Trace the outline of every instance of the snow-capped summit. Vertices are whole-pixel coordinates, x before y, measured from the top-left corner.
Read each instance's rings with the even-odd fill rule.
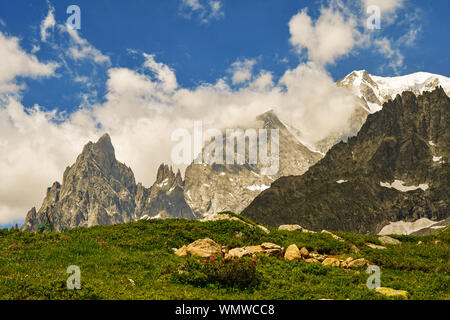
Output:
[[[365,70],[359,71],[354,71],[342,79],[337,82],[338,86],[350,89],[353,93],[361,98],[367,103],[366,107],[368,112],[373,113],[381,110],[383,103],[391,99],[394,99],[396,95],[406,91],[412,91],[417,95],[421,94],[425,91],[431,91],[441,85],[446,93],[450,95],[450,78],[443,76],[425,72],[419,72],[403,76],[391,77],[386,77],[374,76],[370,74]]]

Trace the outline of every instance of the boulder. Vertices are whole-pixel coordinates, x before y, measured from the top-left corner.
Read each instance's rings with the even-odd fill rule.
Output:
[[[325,266],[329,266],[338,267],[340,266],[340,260],[336,258],[327,258],[321,263]]]
[[[352,260],[346,263],[347,267],[350,268],[361,268],[369,265],[369,263],[366,259],[362,258],[360,259]]]
[[[285,253],[284,258],[291,261],[294,260],[300,259],[302,257],[301,252],[295,244],[292,244],[287,248]]]
[[[303,228],[299,225],[280,225],[278,229],[278,230],[283,231],[298,231],[302,232],[303,230]]]
[[[303,246],[300,250],[300,255],[301,253],[302,258],[308,258],[309,256],[309,251],[304,247]]]
[[[206,239],[201,239],[194,242],[188,245],[186,249],[188,255],[200,257],[216,257],[214,258],[222,257],[222,246],[218,244],[212,240],[208,238],[204,238]]]
[[[387,249],[386,247],[370,243],[366,243],[366,247],[367,246],[373,249],[382,250]]]
[[[185,246],[183,246],[179,249],[176,250],[175,253],[177,256],[183,257],[188,255],[187,246],[183,245]]]
[[[409,294],[407,291],[401,290],[396,290],[391,288],[383,287],[379,287],[375,289],[376,292],[381,294],[387,297],[396,298],[400,298],[407,299],[409,298]]]
[[[262,247],[264,251],[264,255],[271,256],[281,256],[282,254],[283,248],[275,244],[266,242],[266,243],[261,244],[261,248]]]
[[[388,236],[382,236],[378,238],[380,242],[384,245],[397,245],[401,244],[401,241],[398,240]]]

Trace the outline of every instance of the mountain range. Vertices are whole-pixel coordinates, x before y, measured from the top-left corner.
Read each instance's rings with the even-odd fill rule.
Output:
[[[336,185],[343,186],[352,185],[348,182],[359,174],[356,168],[365,172],[373,163],[373,154],[369,154],[367,150],[378,150],[371,132],[369,142],[358,142],[356,149],[350,151],[366,155],[367,159],[360,159],[355,163],[346,161],[348,154],[334,151],[344,144],[340,142],[344,137],[342,132],[336,132],[314,146],[307,146],[301,142],[301,131],[283,124],[273,110],[256,117],[258,129],[279,129],[279,171],[272,175],[261,175],[262,165],[249,163],[246,157],[244,164],[190,164],[186,170],[184,181],[180,171],[175,173],[169,165],[163,164],[158,168],[156,182],[149,188],[135,182],[134,173],[125,165],[117,161],[109,135],[105,134],[96,142],[87,144],[73,166],[66,169],[62,184],[56,182],[50,187],[39,211],[33,208],[27,215],[23,230],[37,231],[40,225],[51,222],[56,231],[75,227],[121,223],[143,219],[167,218],[206,219],[221,211],[243,212],[254,219],[269,224],[295,222],[313,229],[327,228],[365,232],[379,232],[383,226],[406,217],[403,211],[376,219],[369,219],[357,210],[352,213],[354,220],[348,227],[324,217],[331,215],[329,199],[313,194],[301,200],[317,209],[309,209],[307,216],[323,214],[324,218],[307,219],[304,214],[297,214],[297,208],[288,206],[289,210],[274,209],[282,200],[272,200],[274,189],[302,176],[310,177],[312,172],[324,179],[329,171],[328,181],[338,175],[335,181],[347,181]],[[442,76],[420,73],[402,77],[389,78],[375,77],[364,71],[355,71],[339,81],[335,85],[348,89],[360,98],[360,102],[351,118],[351,125],[358,137],[365,131],[361,127],[379,114],[389,114],[379,130],[386,132],[388,125],[406,128],[411,132],[418,130],[417,125],[404,122],[414,116],[393,113],[392,109],[410,108],[408,104],[391,99],[404,91],[410,91],[406,98],[409,104],[418,105],[413,98],[429,90],[441,87],[438,91],[445,96],[450,93],[450,79]],[[431,166],[446,166],[445,154],[442,150],[448,147],[448,140],[443,139],[440,126],[439,141],[434,137],[417,136],[417,134],[393,136],[402,141],[413,139],[411,144],[400,148],[395,156],[389,156],[392,147],[387,141],[381,145],[390,152],[374,152],[382,159],[375,177],[387,186],[420,182],[424,186],[426,179],[422,175],[417,181],[408,177],[403,171],[397,172],[399,166],[410,162],[409,170],[416,170],[415,164],[420,163],[425,173],[428,163],[422,153],[432,156],[434,160]],[[431,112],[441,112],[445,122],[448,110],[421,109],[424,119],[421,130],[436,124],[431,119]],[[447,217],[440,210],[411,214],[416,218],[427,216],[434,220]],[[406,156],[405,149],[419,152],[421,161],[411,158],[400,160],[395,157]],[[335,162],[323,172],[314,168],[329,161],[330,152]],[[381,206],[388,207],[395,203],[381,201],[370,202],[375,211]],[[417,151],[417,142],[424,139],[434,144]],[[361,199],[375,191],[370,187],[361,185],[357,188],[370,189],[366,195],[361,194]],[[342,209],[345,201],[336,194],[336,200],[343,205],[335,207]],[[288,194],[280,193],[285,201],[294,201]],[[387,174],[379,176],[386,167],[393,166]],[[443,208],[448,206],[448,199],[439,199],[444,202]],[[342,174],[354,170],[354,176]],[[392,113],[379,111],[387,107]],[[335,165],[343,170],[331,169]],[[377,135],[377,143],[383,140]],[[323,184],[317,188],[329,188]],[[348,144],[353,141],[357,138],[350,138]],[[384,191],[390,188],[379,186]],[[342,166],[356,166],[351,169]],[[269,203],[266,195],[271,195]]]

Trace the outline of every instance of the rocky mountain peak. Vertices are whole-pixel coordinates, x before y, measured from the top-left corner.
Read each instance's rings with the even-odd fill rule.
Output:
[[[282,122],[281,122],[273,109],[271,109],[256,117],[257,121],[261,121],[264,123],[263,128],[266,129],[278,129],[285,128],[285,127]]]
[[[156,183],[159,184],[165,181],[165,180],[170,181],[168,180],[173,181],[175,177],[172,167],[165,164],[161,164],[158,169],[157,174]]]
[[[90,163],[93,159],[96,164],[102,169],[109,171],[117,160],[115,156],[115,151],[110,138],[109,134],[105,133],[96,143],[90,142],[85,146],[77,161],[78,162],[86,161]]]

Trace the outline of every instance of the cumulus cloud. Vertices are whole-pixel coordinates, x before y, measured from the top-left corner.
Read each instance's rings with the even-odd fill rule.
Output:
[[[331,7],[321,9],[320,17],[314,23],[308,14],[307,9],[304,9],[292,18],[289,23],[289,27],[291,35],[290,41],[297,49],[300,54],[306,48],[307,50],[309,59],[317,63],[323,64],[332,63],[339,57],[348,54],[355,44],[358,33],[356,26],[356,21],[351,17],[345,17],[341,11]]]
[[[223,5],[222,0],[181,0],[181,5],[182,15],[187,18],[192,18],[192,16],[196,16],[202,23],[208,23],[213,20],[222,18],[224,16]]]
[[[252,78],[252,75],[253,69],[256,63],[256,59],[244,59],[243,61],[239,60],[238,60],[232,64],[228,71],[232,76],[232,83],[235,84],[240,84],[246,82]]]
[[[35,78],[52,76],[59,65],[53,62],[43,63],[39,62],[35,56],[27,53],[21,49],[18,38],[14,37],[9,37],[0,32],[0,94],[6,92],[15,93],[22,87],[15,80],[18,76]]]

